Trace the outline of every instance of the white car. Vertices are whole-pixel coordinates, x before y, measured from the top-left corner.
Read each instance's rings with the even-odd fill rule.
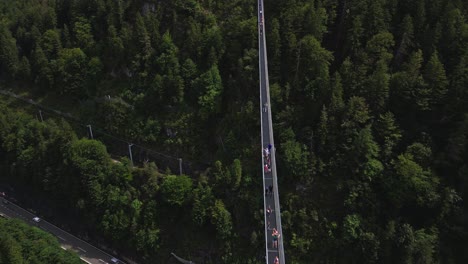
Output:
[[[34,217],[33,220],[34,222],[38,223],[42,220],[38,217]]]
[[[111,261],[113,263],[119,263],[119,260],[116,258],[112,258]]]

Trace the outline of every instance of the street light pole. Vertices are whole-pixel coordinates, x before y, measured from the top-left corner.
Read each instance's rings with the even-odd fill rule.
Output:
[[[179,170],[181,176],[182,174],[182,158],[177,159],[179,160]]]
[[[131,142],[128,146],[129,151],[129,155],[131,163],[132,168],[133,166],[133,162],[132,149],[131,149],[133,145]]]
[[[90,139],[94,139],[91,125],[87,125],[89,135]]]

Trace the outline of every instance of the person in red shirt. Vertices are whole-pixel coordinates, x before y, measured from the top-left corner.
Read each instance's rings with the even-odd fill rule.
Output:
[[[279,264],[279,258],[277,255],[274,261],[274,264]]]

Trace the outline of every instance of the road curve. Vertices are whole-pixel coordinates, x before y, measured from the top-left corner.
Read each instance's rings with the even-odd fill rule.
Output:
[[[111,264],[116,263],[110,260],[114,257],[88,243],[76,237],[61,229],[42,219],[39,223],[34,222],[33,219],[35,215],[4,198],[0,198],[1,201],[0,206],[0,212],[8,217],[22,220],[29,225],[38,227],[45,231],[50,233],[57,237],[59,243],[63,249],[73,251],[77,253],[82,261],[91,264],[104,264],[108,263]],[[118,263],[124,263],[120,259]]]
[[[281,217],[277,179],[275,153],[275,147],[273,133],[271,107],[269,90],[267,53],[266,49],[265,28],[265,16],[263,0],[258,0],[258,25],[259,47],[259,69],[260,91],[261,134],[262,149],[267,147],[271,145],[269,156],[270,161],[268,162],[268,158],[264,155],[262,150],[262,168],[264,200],[265,238],[265,252],[267,264],[275,264],[275,258],[278,257],[280,264],[285,264],[285,260],[283,244],[284,237],[282,232]],[[280,235],[278,242],[278,247],[273,247],[273,238],[272,236],[273,228],[277,229]],[[273,186],[273,194],[269,193],[266,196],[266,190],[269,186]],[[265,164],[270,164],[269,169],[265,170]],[[272,212],[268,213],[266,208],[271,208]]]

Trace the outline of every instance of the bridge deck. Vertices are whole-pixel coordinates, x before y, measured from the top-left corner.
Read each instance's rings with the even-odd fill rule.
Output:
[[[258,25],[259,47],[259,67],[260,89],[260,102],[261,124],[261,138],[263,149],[271,145],[272,147],[269,155],[270,159],[270,171],[265,171],[264,167],[267,162],[262,150],[262,170],[263,182],[265,222],[266,264],[274,264],[275,257],[279,257],[279,264],[285,264],[283,244],[283,236],[281,222],[281,217],[278,192],[274,143],[269,88],[267,60],[267,54],[266,49],[264,9],[263,0],[258,0]],[[272,234],[273,228],[276,228],[281,236],[278,240],[278,247],[273,247]],[[265,195],[265,191],[269,186],[273,186],[273,194]],[[267,214],[267,208],[272,208],[272,214]]]

